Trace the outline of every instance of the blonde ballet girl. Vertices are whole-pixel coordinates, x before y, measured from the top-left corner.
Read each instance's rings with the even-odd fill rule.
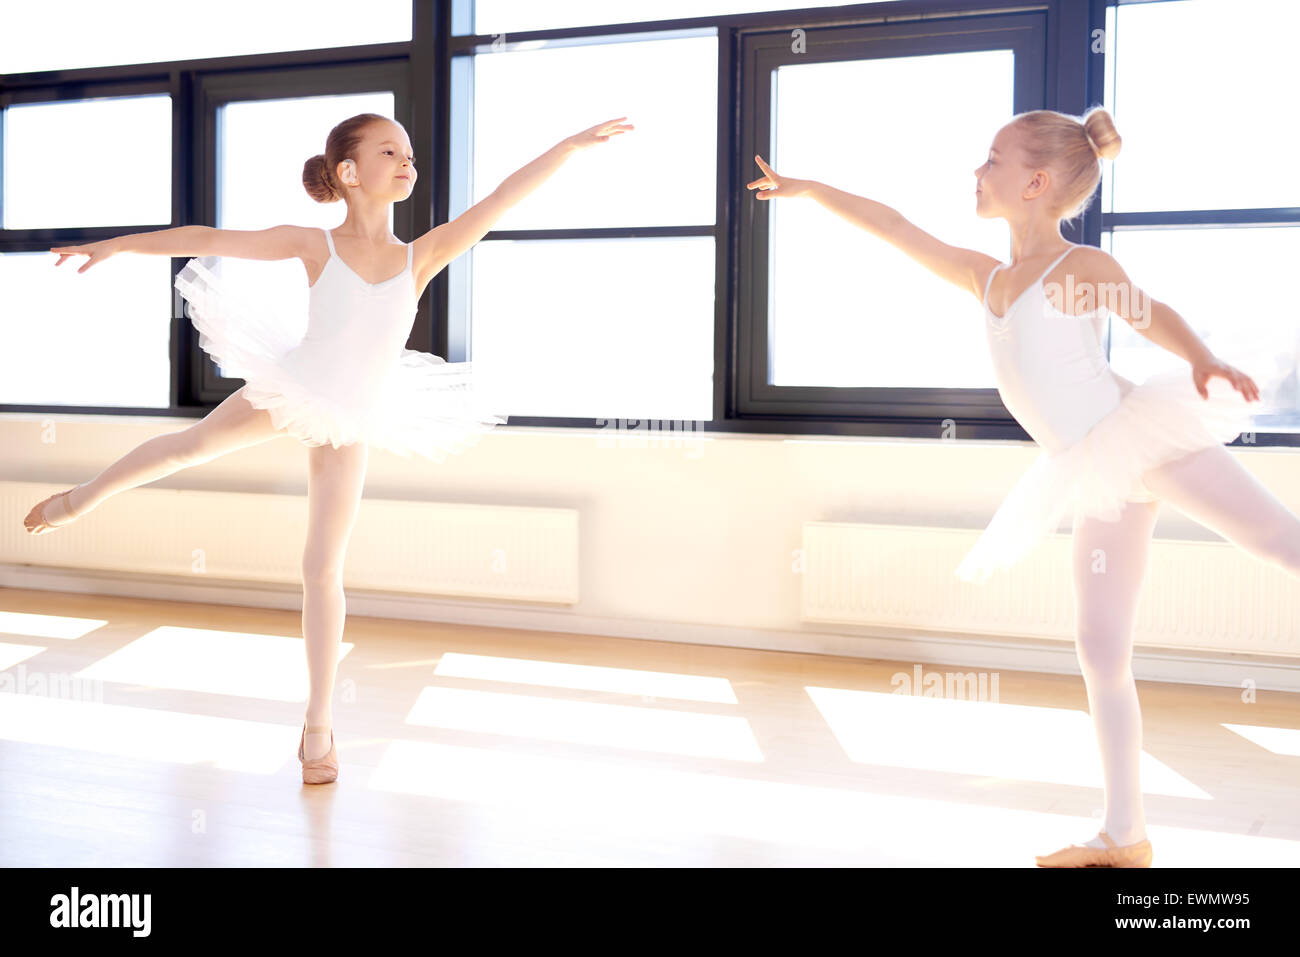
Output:
[[[570,156],[634,128],[620,117],[568,137],[505,179],[493,193],[458,217],[404,245],[388,229],[391,204],[409,198],[417,173],[409,138],[399,122],[368,112],[342,121],[328,134],[325,150],[305,162],[302,185],[317,202],[344,201],[348,215],[333,231],[286,224],[253,232],[190,226],[122,236],[84,245],[53,248],[59,266],[73,254],[89,256],[78,273],[123,252],[193,257],[175,278],[203,347],[227,375],[247,382],[189,428],[148,439],[85,483],[46,498],[31,509],[23,524],[31,534],[46,534],[87,514],[111,496],[279,435],[291,435],[308,448],[309,525],[302,560],[304,634],[310,689],[299,753],[305,783],[326,783],[338,777],[331,700],[346,611],[341,569],[363,488],[370,444],[439,461],[460,451],[507,418],[476,390],[471,366],[405,348],[420,296],[437,272],[480,240],[502,216],[550,177]],[[265,260],[300,259],[310,288],[307,329],[296,338],[271,309],[258,307],[256,294],[236,291],[221,281],[213,256]]]
[[[1136,287],[1116,260],[1100,249],[1068,243],[1059,228],[1086,208],[1100,180],[1100,159],[1116,157],[1122,143],[1108,112],[1096,107],[1080,118],[1042,109],[1019,114],[997,132],[985,162],[974,170],[976,215],[1004,219],[1011,231],[1012,262],[1006,265],[979,251],[948,245],[915,226],[893,208],[816,182],[777,175],[759,156],[755,158],[764,175],[749,184],[759,200],[804,196],[897,247],[936,274],[980,300],[999,396],[1043,451],[1003,502],[955,573],[973,583],[1019,560],[1073,510],[1073,580],[1076,603],[1076,648],[1101,753],[1105,790],[1105,824],[1097,836],[1036,859],[1040,866],[1149,866],[1154,855],[1146,833],[1140,782],[1141,716],[1131,665],[1134,624],[1151,532],[1163,500],[1258,558],[1300,577],[1300,521],[1222,446],[1253,426],[1248,404],[1260,397],[1252,377],[1214,356],[1176,311]],[[1107,311],[1129,322],[1145,337],[1187,361],[1188,367],[1134,384],[1111,370],[1101,343]]]

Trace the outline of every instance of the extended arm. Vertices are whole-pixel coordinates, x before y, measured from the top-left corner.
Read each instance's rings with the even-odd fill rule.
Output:
[[[1249,400],[1258,400],[1259,388],[1248,375],[1216,358],[1178,312],[1163,302],[1156,300],[1131,281],[1125,271],[1113,257],[1101,250],[1092,250],[1086,265],[1086,275],[1079,277],[1086,289],[1088,283],[1096,292],[1096,302],[1122,318],[1147,339],[1189,362],[1198,392],[1208,399],[1205,382],[1212,374],[1226,379]]]
[[[285,225],[250,231],[219,229],[202,225],[188,225],[179,227],[119,236],[93,243],[75,246],[53,247],[50,251],[59,254],[56,266],[72,255],[86,255],[90,257],[77,271],[81,274],[93,265],[119,253],[134,253],[186,257],[210,255],[259,260],[278,260],[302,256],[313,230],[301,226]]]
[[[983,302],[983,278],[999,263],[996,259],[978,251],[947,244],[910,222],[897,210],[884,204],[846,192],[813,180],[801,180],[778,176],[760,157],[754,157],[765,175],[749,183],[747,188],[761,190],[756,197],[761,201],[777,196],[802,196],[811,198],[846,221],[887,241],[940,277],[969,292]]]
[[[431,230],[416,240],[414,252],[430,275],[436,275],[446,264],[471,248],[511,209],[545,182],[577,151],[608,141],[611,137],[635,128],[622,117],[598,125],[562,140],[546,152],[510,175],[489,195],[454,219]]]

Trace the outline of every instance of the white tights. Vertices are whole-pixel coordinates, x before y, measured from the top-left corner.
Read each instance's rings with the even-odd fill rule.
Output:
[[[342,580],[344,557],[361,498],[368,457],[367,445],[308,447],[308,529],[302,559],[303,600],[302,625],[309,675],[309,691],[306,724],[325,726],[332,724],[331,700],[346,611]],[[228,397],[206,416],[188,428],[148,439],[106,468],[97,477],[75,489],[68,507],[79,517],[115,494],[283,434],[274,429],[268,411],[256,409],[243,398],[242,389]],[[303,753],[311,759],[329,751],[329,734],[307,734]]]
[[[1145,473],[1142,480],[1158,502],[1129,501],[1117,522],[1075,517],[1072,542],[1076,613],[1076,651],[1084,679],[1100,751],[1105,787],[1105,831],[1119,846],[1146,838],[1139,770],[1141,747],[1141,718],[1131,663],[1134,624],[1151,535],[1162,500],[1257,558],[1300,577],[1300,520],[1222,446],[1214,446],[1188,455]]]
[[[368,458],[368,446],[362,442],[337,448],[327,445],[309,448],[308,527],[302,562],[303,595],[302,630],[305,640],[310,687],[306,718],[307,725],[332,726],[331,706],[338,656],[346,617],[343,572],[346,550],[362,496]],[[307,733],[303,750],[308,759],[324,755],[330,748],[330,734]]]

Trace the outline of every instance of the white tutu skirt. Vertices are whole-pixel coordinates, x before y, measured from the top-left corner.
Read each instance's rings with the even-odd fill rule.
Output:
[[[1254,427],[1250,403],[1225,380],[1215,377],[1207,381],[1208,400],[1197,392],[1189,368],[1155,375],[1138,385],[1118,376],[1127,390],[1119,405],[1099,421],[1074,445],[1054,453],[1043,451],[1007,495],[978,540],[954,571],[958,578],[968,582],[984,582],[996,568],[1010,567],[1056,530],[1063,519],[1072,514],[1115,522],[1127,501],[1154,501],[1141,479],[1144,472],[1202,449],[1228,442]]]
[[[361,442],[385,448],[405,458],[417,453],[437,463],[476,444],[484,433],[508,420],[475,382],[471,363],[449,363],[436,355],[402,348],[378,368],[322,368],[318,352],[303,349],[302,329],[264,307],[258,307],[198,259],[191,259],[176,277],[175,286],[187,301],[186,313],[199,335],[200,346],[218,365],[225,376],[245,379],[243,394],[254,407],[268,411],[274,426],[310,446],[341,446]]]

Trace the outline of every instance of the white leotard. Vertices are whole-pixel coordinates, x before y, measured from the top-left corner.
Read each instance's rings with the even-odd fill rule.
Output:
[[[416,452],[437,462],[472,446],[482,434],[508,420],[494,396],[484,394],[469,362],[446,363],[442,357],[404,348],[418,308],[413,271],[413,244],[407,244],[406,267],[397,275],[373,284],[365,281],[337,255],[330,231],[323,229],[330,256],[309,292],[306,328],[260,303],[256,288],[232,288],[208,259],[190,259],[174,283],[188,302],[187,311],[200,337],[200,345],[228,376],[247,380],[240,393],[256,408],[267,409],[275,426],[310,446],[372,443],[406,457]]]
[[[983,300],[988,340],[998,391],[1005,405],[1043,451],[1004,499],[980,537],[956,569],[959,578],[980,582],[995,569],[1016,563],[1071,514],[1116,521],[1128,501],[1151,501],[1154,497],[1141,479],[1148,470],[1197,450],[1228,441],[1251,425],[1250,411],[1231,387],[1211,379],[1208,400],[1198,395],[1188,368],[1157,374],[1137,385],[1112,370],[1101,347],[1105,313],[1099,309],[1071,316],[1052,306],[1042,285],[1047,275],[1078,246],[1072,244],[1012,303],[1004,317],[995,316],[987,300],[995,267],[989,274]]]
[[[337,255],[329,230],[323,230],[330,254],[322,271],[309,290],[308,325],[301,342],[282,359],[283,370],[339,402],[359,409],[371,402],[403,352],[418,306],[412,272],[413,244],[407,244],[406,267],[397,275],[376,283],[367,283]]]
[[[1058,451],[1077,443],[1094,425],[1117,406],[1133,384],[1112,371],[1102,348],[1105,314],[1100,308],[1078,315],[1067,314],[1050,305],[1043,284],[1047,275],[1079,246],[1071,245],[1012,303],[1004,317],[995,316],[988,300],[992,278],[1002,264],[990,271],[983,301],[987,324],[987,335],[998,391],[1006,407],[1039,445],[1049,451]]]

